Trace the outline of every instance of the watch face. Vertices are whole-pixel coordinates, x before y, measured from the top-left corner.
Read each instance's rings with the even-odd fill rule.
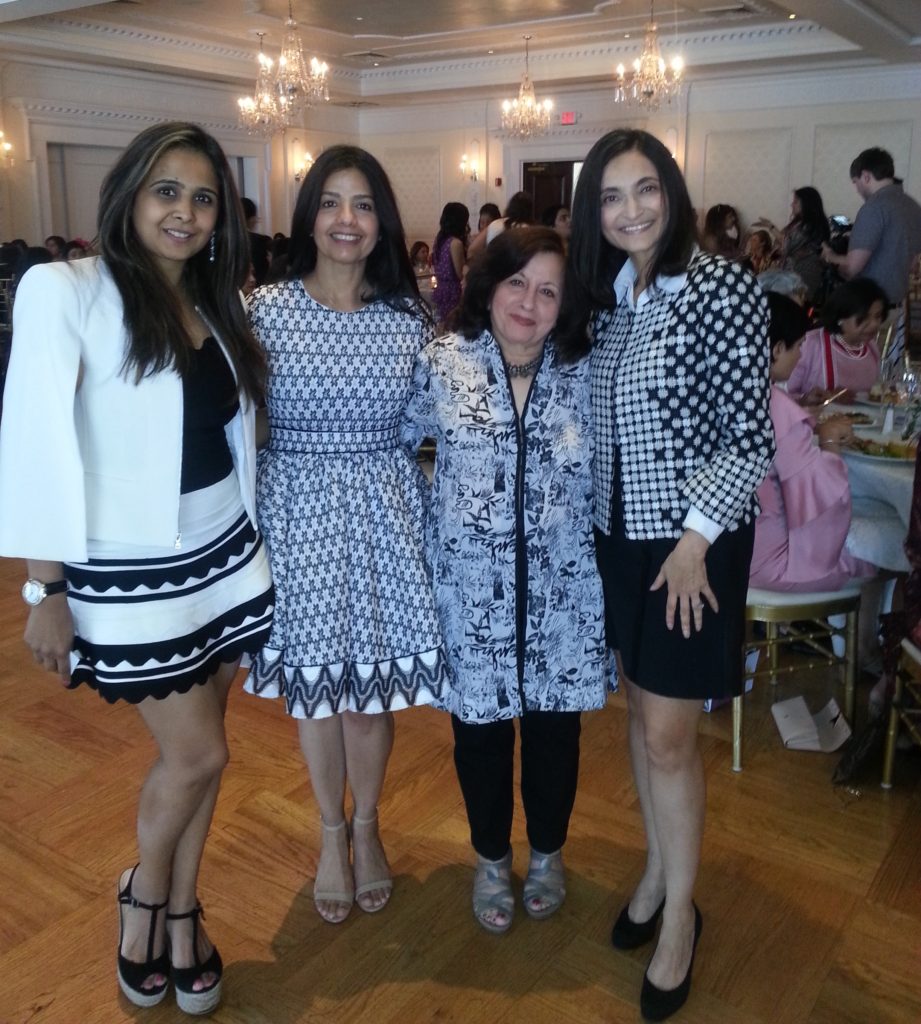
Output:
[[[22,589],[22,596],[26,603],[33,606],[36,606],[41,603],[45,596],[45,588],[43,584],[36,580],[31,579],[26,581]]]

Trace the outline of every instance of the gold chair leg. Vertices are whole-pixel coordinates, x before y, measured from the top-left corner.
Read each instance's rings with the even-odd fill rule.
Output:
[[[856,708],[856,692],[858,648],[858,613],[856,609],[847,613],[846,622],[845,673],[845,716],[852,730],[856,728],[855,712]]]
[[[779,652],[778,636],[779,630],[777,622],[766,622],[766,637],[768,652],[770,675],[770,684],[776,687],[778,680]]]
[[[890,708],[884,753],[883,769],[881,787],[885,789],[892,789],[892,781],[899,722],[899,713],[898,708],[902,698],[903,684],[900,674],[900,670],[897,671],[894,691]]]
[[[733,698],[732,705],[732,772],[741,772],[742,768],[741,760],[742,746],[742,739],[741,735],[742,727],[742,704],[743,696],[738,696]]]

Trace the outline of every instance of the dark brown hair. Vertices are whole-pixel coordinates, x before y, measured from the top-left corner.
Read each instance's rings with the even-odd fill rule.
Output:
[[[176,290],[167,280],[135,230],[133,214],[136,196],[159,160],[172,149],[182,149],[203,155],[211,163],[218,185],[218,214],[214,234],[214,261],[209,260],[209,245],[188,260],[184,266],[180,287],[208,324],[218,331],[232,361],[241,390],[255,400],[261,398],[265,376],[265,358],[248,327],[239,291],[246,277],[250,261],[249,242],[235,182],[220,144],[199,126],[184,122],[167,122],[146,129],[129,144],[103,182],[100,192],[98,223],[98,249],[121,295],[129,342],[125,362],[126,371],[134,370],[137,380],[170,367],[185,375],[192,363],[192,341],[184,324]]]
[[[565,259],[565,250],[561,237],[555,230],[544,227],[523,227],[502,233],[479,254],[469,269],[461,302],[451,324],[452,329],[472,340],[491,328],[490,307],[497,285],[520,271],[536,256],[542,253],[553,253]],[[573,362],[588,352],[584,331],[580,337],[573,337],[570,331],[569,322],[564,316],[566,285],[564,284],[560,316],[552,333],[552,340],[563,362]]]

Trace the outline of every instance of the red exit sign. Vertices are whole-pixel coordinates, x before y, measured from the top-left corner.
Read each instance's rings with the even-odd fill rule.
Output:
[[[576,113],[573,111],[565,111],[560,113],[559,120],[560,125],[566,126],[568,125],[576,125]]]

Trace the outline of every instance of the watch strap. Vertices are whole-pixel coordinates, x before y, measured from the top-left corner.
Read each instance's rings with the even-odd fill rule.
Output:
[[[44,583],[45,596],[51,596],[66,591],[68,587],[68,583],[66,579],[60,580],[48,583]]]

